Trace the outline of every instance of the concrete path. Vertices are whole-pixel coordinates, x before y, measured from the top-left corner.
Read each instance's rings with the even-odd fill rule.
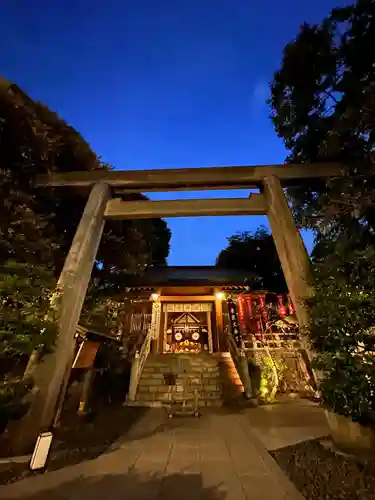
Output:
[[[271,451],[275,450],[313,439],[324,438],[330,434],[330,430],[323,410],[317,403],[304,399],[295,399],[280,396],[277,399],[276,404],[260,406],[251,410],[246,413],[250,423],[253,432],[263,444],[267,450]]]
[[[252,430],[246,411],[232,414],[222,411],[208,413],[199,418],[175,418],[168,420],[164,411],[159,409],[152,409],[139,421],[127,437],[119,441],[105,454],[96,459],[56,471],[23,480],[17,483],[0,488],[0,499],[57,500],[104,499],[119,500],[242,500],[304,500],[267,452]]]

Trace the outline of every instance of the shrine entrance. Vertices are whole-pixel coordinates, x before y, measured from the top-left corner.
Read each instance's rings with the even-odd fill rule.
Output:
[[[181,353],[188,354],[206,352],[211,353],[213,349],[211,313],[212,315],[212,304],[208,303],[180,303],[178,304],[164,304],[163,312],[164,318],[164,327],[161,332],[163,344],[163,353]]]
[[[99,170],[53,173],[36,178],[35,185],[39,188],[69,188],[88,197],[86,205],[58,281],[58,302],[56,293],[52,303],[57,304],[58,328],[57,340],[53,351],[43,365],[43,375],[35,388],[36,394],[29,411],[19,428],[19,437],[25,446],[29,439],[34,444],[41,428],[48,428],[53,420],[59,399],[63,400],[66,382],[74,357],[73,342],[105,223],[109,219],[126,220],[197,216],[262,215],[267,216],[301,331],[306,331],[309,324],[309,315],[305,299],[311,296],[309,258],[283,189],[316,178],[326,179],[343,175],[342,166],[335,164],[321,163],[317,164],[217,167],[136,171]],[[133,199],[130,195],[140,193],[209,190],[218,190],[252,189],[248,196],[241,198],[186,199],[164,200]],[[160,337],[150,337],[157,331],[153,327],[146,339],[136,364],[143,364],[149,353],[151,341],[155,345]],[[221,302],[214,297],[216,316],[215,330],[223,335],[223,324],[218,321],[221,316]],[[239,347],[232,337],[227,335],[228,342],[237,352]],[[310,360],[308,339],[304,337],[302,344]],[[208,351],[212,353],[212,336],[208,335]],[[163,337],[163,353],[168,341]],[[218,346],[215,338],[215,351]]]

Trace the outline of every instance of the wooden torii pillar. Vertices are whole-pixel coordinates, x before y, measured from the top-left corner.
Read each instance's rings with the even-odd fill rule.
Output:
[[[25,417],[19,421],[12,431],[12,451],[16,453],[27,452],[34,445],[39,432],[49,428],[54,417],[57,403],[64,384],[64,378],[72,363],[74,352],[74,338],[102,234],[105,222],[104,217],[107,202],[110,198],[110,187],[104,183],[98,183],[93,186],[57,284],[57,291],[52,300],[52,306],[57,315],[58,334],[53,352],[45,357],[37,368],[34,375],[35,384],[34,389],[34,396],[29,410]]]
[[[294,219],[279,178],[275,176],[266,176],[263,181],[264,194],[266,198],[268,210],[267,214],[272,234],[292,301],[295,308],[300,330],[300,339],[303,346],[310,361],[312,357],[308,341],[306,337],[306,331],[309,326],[309,316],[305,301],[312,296],[313,291],[310,284],[310,260],[300,233],[295,223]],[[312,372],[315,384],[317,385],[316,374]]]

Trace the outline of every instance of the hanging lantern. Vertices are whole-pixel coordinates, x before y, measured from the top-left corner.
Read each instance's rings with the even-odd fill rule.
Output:
[[[279,294],[281,295],[277,295],[277,308],[281,318],[284,318],[287,314],[287,309],[284,304],[284,300],[283,295]]]
[[[252,294],[247,294],[245,297],[246,308],[247,310],[247,315],[248,319],[252,319],[253,317],[252,297],[251,295]]]

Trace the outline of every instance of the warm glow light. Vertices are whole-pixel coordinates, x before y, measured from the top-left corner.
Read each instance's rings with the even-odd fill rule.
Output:
[[[153,301],[157,301],[159,299],[159,295],[156,293],[152,293],[150,297],[151,300]]]
[[[219,300],[223,300],[225,298],[225,294],[223,292],[220,292],[216,293],[216,299]]]

